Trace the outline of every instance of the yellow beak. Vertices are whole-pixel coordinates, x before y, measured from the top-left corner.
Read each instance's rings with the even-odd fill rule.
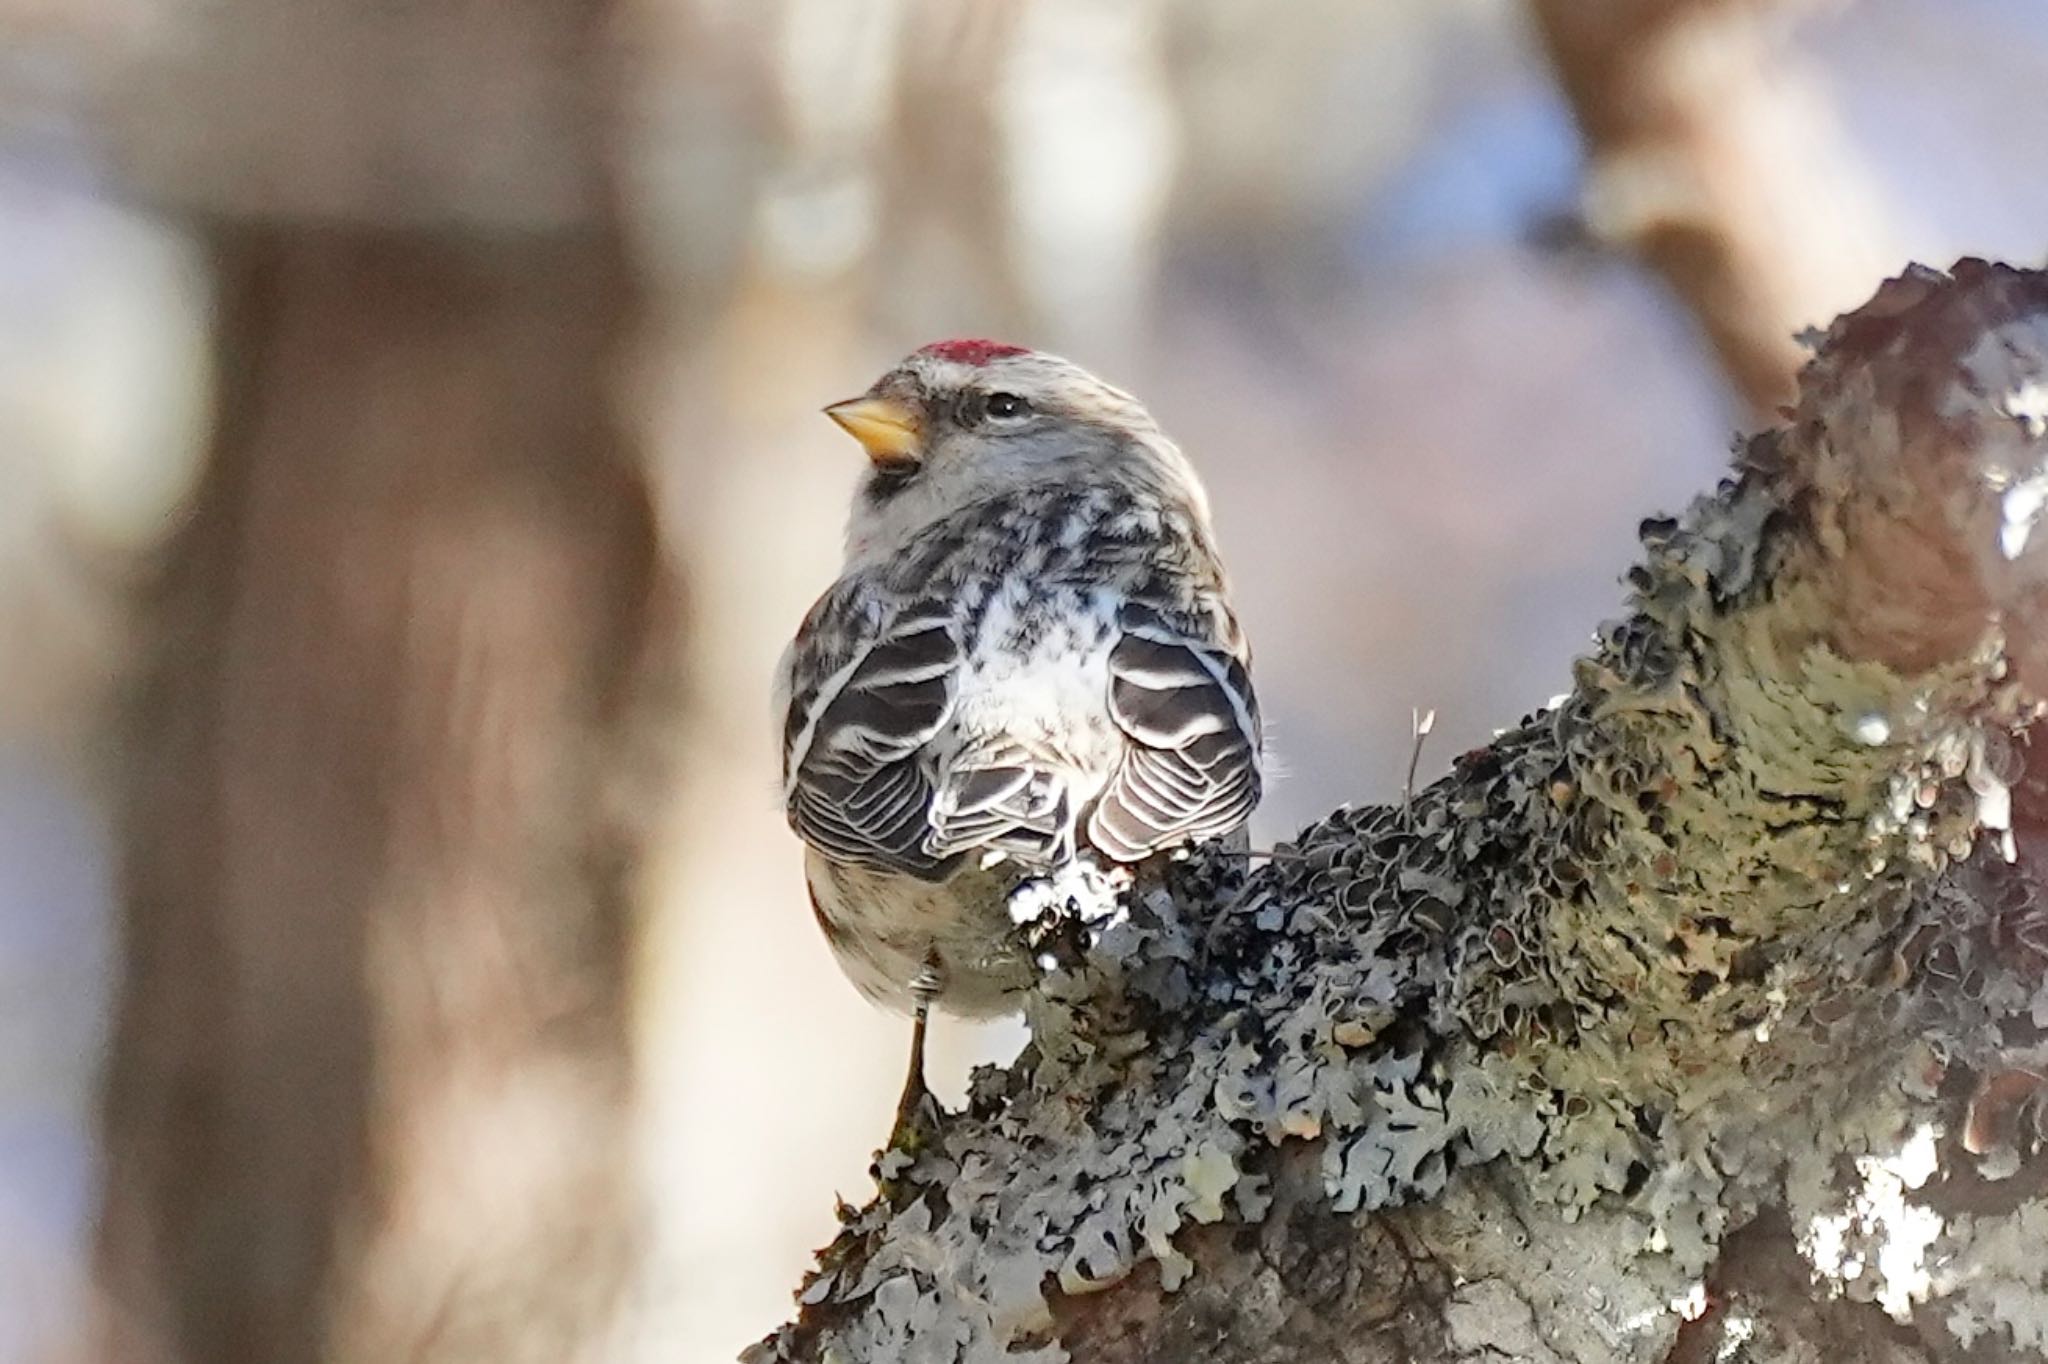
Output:
[[[863,397],[834,404],[824,409],[825,414],[856,439],[873,462],[879,465],[898,465],[918,460],[921,431],[915,413],[897,400],[877,397]]]

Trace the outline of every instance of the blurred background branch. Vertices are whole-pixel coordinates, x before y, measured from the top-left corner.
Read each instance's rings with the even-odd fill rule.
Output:
[[[1900,258],[1884,206],[1861,158],[1846,144],[1828,101],[1784,38],[1799,0],[1531,0],[1536,25],[1587,146],[1579,213],[1594,241],[1640,257],[1690,311],[1732,385],[1762,421],[1790,402],[1802,351],[1797,334],[1833,316],[1854,293],[1898,266]]]

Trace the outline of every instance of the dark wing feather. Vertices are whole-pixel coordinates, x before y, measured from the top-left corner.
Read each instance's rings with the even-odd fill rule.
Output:
[[[791,667],[791,695],[785,723],[786,811],[797,834],[832,858],[938,880],[950,869],[950,858],[929,848],[932,784],[921,750],[940,732],[949,717],[961,654],[952,616],[940,600],[913,602],[876,628],[857,612],[850,590],[823,601],[799,634]]]
[[[1042,870],[1072,857],[1074,831],[1064,767],[1055,757],[1034,752],[1016,740],[1007,738],[984,743],[952,756],[932,801],[930,848],[941,855],[971,850],[1004,852],[1031,868]]]
[[[1133,601],[1120,614],[1121,637],[1110,652],[1110,712],[1131,744],[1089,817],[1089,841],[1114,860],[1132,863],[1165,848],[1231,833],[1247,820],[1260,795],[1261,724],[1236,625],[1219,608],[1209,623]]]

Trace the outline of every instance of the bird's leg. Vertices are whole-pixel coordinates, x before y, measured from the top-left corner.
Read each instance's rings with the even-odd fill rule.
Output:
[[[938,1106],[925,1081],[924,1055],[930,1005],[943,988],[943,976],[936,955],[931,955],[907,985],[913,1004],[913,1029],[910,1059],[889,1142],[890,1149],[909,1149],[927,1120],[936,1122]]]

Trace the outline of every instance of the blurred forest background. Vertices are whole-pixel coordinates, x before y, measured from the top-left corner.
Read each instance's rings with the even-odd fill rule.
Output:
[[[2039,0],[983,0],[0,0],[0,1361],[722,1360],[778,1322],[839,1195],[858,1202],[893,1100],[907,1031],[840,980],[812,924],[776,799],[767,678],[784,639],[832,574],[858,450],[817,415],[915,345],[987,334],[1065,353],[1142,395],[1210,481],[1283,771],[1258,824],[1269,840],[1338,803],[1398,792],[1414,706],[1438,710],[1425,774],[1552,694],[1619,591],[1640,516],[1680,507],[1788,390],[1797,331],[1860,301],[1909,258],[2042,260],[2048,212],[2048,7]],[[1010,1054],[1018,1029],[941,1023],[937,1067],[956,1097],[970,1062]]]

